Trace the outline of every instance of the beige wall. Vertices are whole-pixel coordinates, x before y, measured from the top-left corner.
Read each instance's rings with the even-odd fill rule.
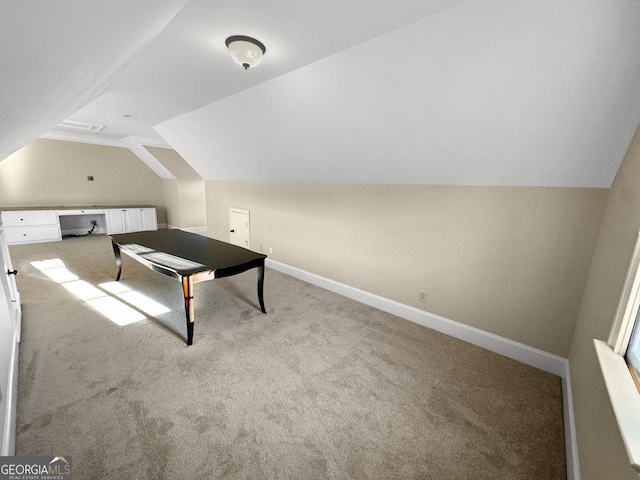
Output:
[[[608,189],[357,185],[237,183],[206,181],[208,235],[228,241],[228,207],[250,209],[252,249],[267,253],[273,247],[272,259],[525,344],[563,357],[567,357],[608,193]],[[427,290],[427,303],[418,302],[418,290]]]
[[[0,162],[0,207],[25,206],[153,205],[157,207],[158,223],[166,223],[162,181],[158,176],[127,148],[93,145],[81,143],[44,139],[37,139],[9,157]],[[86,180],[89,175],[95,176],[93,182]]]
[[[167,223],[170,228],[179,228],[199,233],[206,234],[206,208],[204,181],[197,173],[175,150],[155,147],[146,147],[153,156],[157,159],[177,178],[173,181],[164,180],[165,196],[167,203]]]
[[[620,296],[636,238],[640,227],[640,128],[636,133],[612,186],[597,246],[577,323],[569,357],[580,465],[582,480],[637,480],[638,476],[630,467],[611,408],[593,346],[592,339],[607,340]]]
[[[163,198],[166,209],[166,222],[167,228],[179,228],[180,223],[180,204],[178,187],[178,183],[177,179],[163,179],[162,182],[163,194]]]

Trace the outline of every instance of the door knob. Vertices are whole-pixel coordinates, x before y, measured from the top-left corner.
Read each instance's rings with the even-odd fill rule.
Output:
[[[7,272],[8,275],[16,275],[18,274],[17,270],[14,269],[13,271],[9,270]]]

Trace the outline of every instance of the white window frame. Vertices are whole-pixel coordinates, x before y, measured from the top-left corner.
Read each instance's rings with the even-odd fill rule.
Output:
[[[640,394],[626,362],[625,356],[640,306],[640,232],[635,246],[609,337],[606,343],[600,340],[594,340],[595,347],[607,390],[627,454],[631,465],[636,471],[640,473]]]

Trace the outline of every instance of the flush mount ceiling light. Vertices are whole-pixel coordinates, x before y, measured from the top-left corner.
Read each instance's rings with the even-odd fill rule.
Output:
[[[258,64],[266,50],[265,46],[257,40],[246,36],[230,36],[225,42],[234,61],[245,68],[245,70]]]

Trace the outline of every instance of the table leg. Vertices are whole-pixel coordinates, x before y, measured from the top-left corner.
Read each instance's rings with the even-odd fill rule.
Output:
[[[263,295],[264,285],[264,271],[265,269],[263,261],[262,265],[257,268],[258,279],[257,286],[258,295],[261,311],[266,314],[266,310],[265,308]]]
[[[116,274],[116,281],[120,280],[122,265],[121,254],[119,245],[112,241],[112,246],[114,253],[116,264],[117,271]]]
[[[193,295],[193,282],[191,276],[182,276],[181,279],[183,290],[186,317],[187,327],[187,345],[192,345],[193,341],[194,325],[194,318]]]

